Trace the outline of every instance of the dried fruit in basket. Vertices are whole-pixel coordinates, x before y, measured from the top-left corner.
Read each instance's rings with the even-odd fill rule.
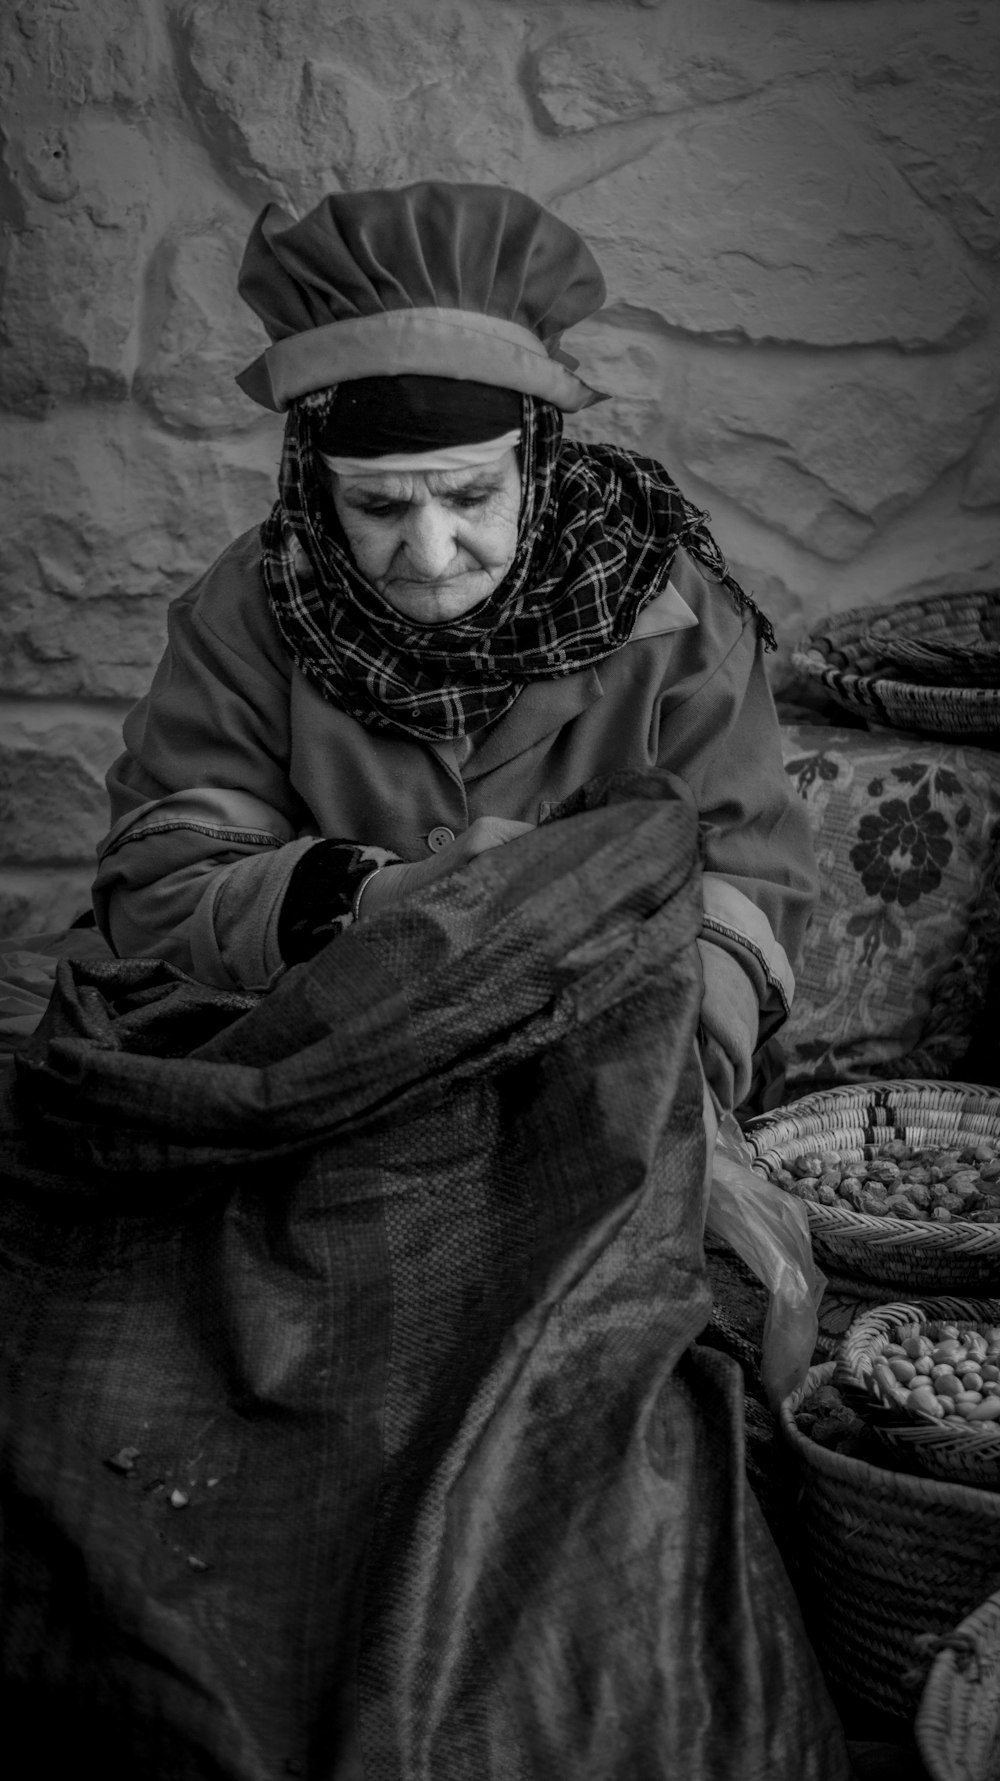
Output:
[[[835,1385],[828,1383],[817,1387],[804,1399],[795,1412],[795,1422],[802,1432],[819,1445],[849,1454],[860,1450],[865,1432],[864,1422],[844,1399]]]
[[[872,1215],[946,1223],[957,1217],[981,1223],[1000,1222],[1000,1139],[983,1139],[957,1146],[912,1146],[901,1140],[892,1140],[867,1155],[829,1150],[802,1155],[775,1175],[778,1183],[799,1198],[821,1205],[847,1204],[855,1210]]]

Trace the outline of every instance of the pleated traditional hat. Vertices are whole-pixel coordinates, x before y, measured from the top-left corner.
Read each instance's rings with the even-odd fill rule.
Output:
[[[409,374],[470,380],[541,397],[569,413],[603,399],[576,375],[578,362],[561,349],[562,332],[601,308],[606,288],[595,258],[578,233],[530,197],[505,187],[430,180],[399,188],[329,194],[298,222],[274,202],[263,208],[250,235],[238,278],[239,293],[263,322],[272,343],[236,380],[260,405],[281,413],[297,396],[362,378]]]

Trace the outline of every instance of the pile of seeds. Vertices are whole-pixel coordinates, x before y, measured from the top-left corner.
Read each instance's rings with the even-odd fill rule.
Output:
[[[1000,1139],[983,1139],[955,1147],[914,1147],[901,1140],[891,1140],[880,1146],[865,1146],[865,1153],[826,1150],[800,1156],[786,1169],[777,1170],[772,1176],[780,1185],[803,1200],[828,1207],[844,1207],[875,1216],[948,1223],[955,1219],[1000,1225]]]
[[[893,1329],[892,1338],[872,1367],[869,1384],[874,1396],[888,1406],[953,1424],[997,1423],[1000,1419],[1000,1325],[982,1329],[962,1329],[955,1322],[926,1325],[913,1323]]]

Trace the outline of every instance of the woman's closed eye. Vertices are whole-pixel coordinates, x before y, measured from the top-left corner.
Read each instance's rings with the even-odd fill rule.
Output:
[[[462,511],[473,510],[483,506],[489,498],[489,493],[485,491],[461,491],[446,497],[448,504]]]
[[[399,517],[407,510],[407,502],[368,502],[353,504],[356,510],[365,516],[380,519],[385,519]]]
[[[350,502],[349,505],[366,517],[388,520],[402,518],[409,510],[411,503],[404,500],[365,500],[361,502]],[[476,511],[485,505],[494,491],[468,491],[462,490],[439,497],[441,503],[461,512]]]

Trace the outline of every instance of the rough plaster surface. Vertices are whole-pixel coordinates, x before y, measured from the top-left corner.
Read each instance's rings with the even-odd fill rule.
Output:
[[[607,274],[608,309],[566,343],[609,400],[570,423],[580,437],[607,437],[661,457],[711,519],[732,564],[779,626],[779,682],[791,641],[828,607],[1000,584],[1000,8],[892,0],[338,0],[11,0],[0,20],[0,934],[53,926],[79,912],[103,818],[102,772],[117,751],[121,713],[146,686],[162,644],[166,606],[237,532],[262,518],[272,498],[281,424],[255,410],[232,380],[264,340],[235,295],[235,269],[254,212],[271,198],[297,213],[326,191],[437,176],[515,183],[549,203],[589,238]]]
[[[11,719],[0,723],[0,822],[4,828],[6,864],[23,867],[41,859],[60,864],[74,864],[90,860],[95,823],[102,824],[104,811],[104,769],[120,748],[120,736],[105,718],[87,722],[57,722],[42,732]]]
[[[556,205],[564,219],[588,234],[605,271],[611,301],[654,312],[669,326],[697,334],[757,342],[769,340],[833,347],[889,342],[908,349],[943,345],[976,333],[988,315],[988,299],[954,250],[951,231],[934,217],[884,157],[846,132],[839,117],[822,117],[815,103],[767,100],[708,110],[672,127],[656,148]]]

